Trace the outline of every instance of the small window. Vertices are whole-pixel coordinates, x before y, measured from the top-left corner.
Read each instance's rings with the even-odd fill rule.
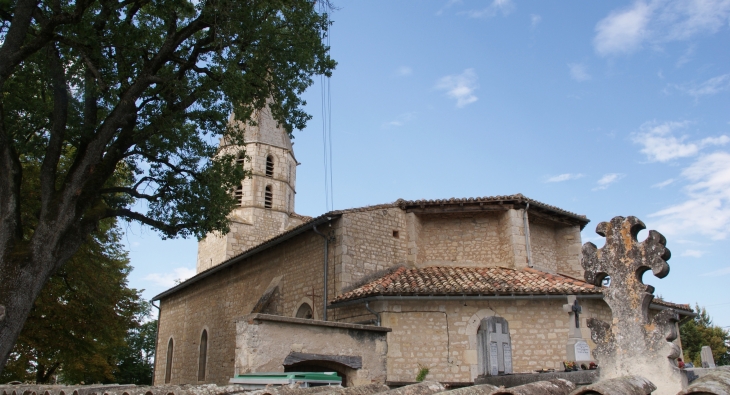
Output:
[[[170,338],[168,343],[167,352],[166,364],[165,373],[165,383],[168,384],[171,382],[171,377],[173,357],[173,353],[174,343],[172,338]]]
[[[234,198],[238,201],[239,205],[242,205],[243,203],[243,190],[242,186],[239,185],[239,186],[235,188],[234,193]]]
[[[273,177],[274,173],[274,163],[272,155],[268,155],[266,159],[266,177]]]
[[[244,163],[245,159],[245,153],[242,151],[237,154],[236,161],[237,163],[242,165]]]
[[[296,314],[296,318],[312,319],[313,318],[313,314],[311,306],[307,303],[303,303],[298,309]]]
[[[199,364],[198,381],[205,381],[206,374],[207,354],[207,330],[204,329],[202,333],[200,342],[199,359]]]
[[[399,238],[399,231],[397,230],[393,230],[392,234],[394,238]]]
[[[265,189],[265,197],[264,195],[265,201],[265,208],[272,208],[273,194],[271,185],[267,185]]]

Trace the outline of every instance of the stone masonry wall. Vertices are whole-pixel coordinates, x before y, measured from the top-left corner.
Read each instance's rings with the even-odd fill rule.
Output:
[[[393,329],[388,335],[388,381],[415,381],[415,377],[421,367],[429,367],[428,380],[451,382],[473,382],[478,374],[478,355],[476,335],[481,319],[493,315],[503,317],[508,321],[511,335],[514,373],[530,372],[542,368],[562,369],[562,361],[567,358],[566,346],[568,339],[570,316],[561,309],[568,300],[556,299],[552,300],[461,301],[401,302],[383,302],[371,303],[371,308],[382,312],[382,325]],[[587,300],[592,315],[610,319],[610,312],[599,306],[602,301]],[[591,338],[583,334],[586,340]]]
[[[551,273],[556,273],[558,268],[558,261],[556,239],[556,227],[554,223],[528,215],[529,220],[530,234],[530,244],[533,267],[536,269]]]
[[[342,366],[338,366],[347,377],[346,386],[354,386],[386,382],[386,377],[387,329],[370,326],[353,325],[298,319],[280,319],[272,321],[261,315],[240,318],[237,322],[236,349],[237,349],[235,369],[237,374],[260,372],[283,372],[284,368],[281,363],[291,353],[318,354],[361,357],[362,367],[356,370]]]
[[[506,241],[506,253],[503,254],[508,260],[509,263],[507,267],[515,269],[519,269],[527,267],[527,257],[524,228],[523,216],[523,210],[517,210],[511,209],[504,212],[500,219],[500,223],[502,230],[502,236]]]
[[[461,266],[507,266],[504,239],[500,234],[499,213],[485,212],[484,213],[424,215],[420,217],[421,229],[419,235],[419,251],[422,251],[421,258],[418,264],[434,265],[432,264],[449,265],[457,264]]]
[[[321,316],[323,245],[322,238],[310,231],[295,237],[273,249],[266,250],[245,261],[207,277],[167,298],[161,300],[161,311],[155,379],[156,384],[164,384],[167,347],[170,338],[174,338],[174,349],[172,371],[172,384],[197,384],[199,341],[203,328],[208,330],[208,372],[205,383],[226,384],[234,372],[235,318],[248,314],[275,276],[283,276],[273,305],[277,311],[271,313],[291,316],[301,302],[315,294],[314,308],[317,316]]]
[[[198,248],[196,269],[196,273],[199,273],[213,266],[222,262],[226,259],[226,252],[227,236],[215,232],[208,233],[204,239],[198,242]]]
[[[580,226],[576,225],[572,226],[564,226],[557,228],[555,237],[557,245],[558,272],[579,279],[583,279],[583,269],[581,265],[581,241]]]
[[[345,213],[340,220],[336,232],[335,264],[339,266],[336,276],[339,284],[337,288],[338,293],[342,288],[350,286],[370,274],[389,268],[398,263],[403,263],[407,262],[408,242],[406,231],[406,213],[398,207],[386,207],[367,210]],[[397,237],[393,235],[397,231]]]

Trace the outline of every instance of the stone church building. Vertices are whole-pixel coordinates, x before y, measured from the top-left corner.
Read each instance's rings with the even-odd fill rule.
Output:
[[[253,173],[233,192],[241,204],[231,214],[231,232],[225,235],[211,234],[198,244],[197,275],[156,296],[160,309],[154,384],[189,384],[210,383],[225,384],[238,373],[293,371],[338,371],[344,378],[344,385],[412,383],[421,369],[428,368],[428,379],[459,385],[472,384],[477,376],[530,372],[540,369],[563,369],[562,360],[590,363],[592,344],[585,319],[595,317],[610,322],[610,311],[602,299],[602,288],[583,281],[580,231],[590,222],[586,217],[525,197],[521,194],[460,199],[404,201],[330,212],[315,218],[295,214],[297,162],[287,133],[276,124],[267,108],[256,113],[257,126],[245,126],[246,156],[238,162]],[[684,315],[692,314],[689,307],[656,300],[651,305],[654,312],[671,306]]]

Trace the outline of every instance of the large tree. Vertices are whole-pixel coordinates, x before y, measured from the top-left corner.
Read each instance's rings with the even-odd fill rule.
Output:
[[[159,230],[164,237],[201,236],[212,230],[228,231],[227,215],[236,202],[227,192],[246,175],[231,155],[218,155],[218,139],[240,144],[243,132],[227,122],[229,114],[246,121],[254,110],[269,104],[276,119],[289,130],[303,127],[308,117],[303,111],[300,95],[312,82],[312,74],[329,74],[335,65],[321,41],[328,24],[326,16],[318,13],[312,0],[4,0],[0,2],[0,181],[0,307],[0,367],[0,372],[45,281],[74,255],[82,243],[105,219],[136,221]],[[23,170],[30,167],[38,170],[31,175]]]
[[[44,383],[56,376],[69,383],[88,382],[115,382],[126,369],[130,355],[136,347],[134,333],[139,331],[142,322],[149,314],[149,304],[142,301],[139,292],[127,287],[127,277],[131,269],[127,255],[120,243],[121,232],[113,224],[113,219],[108,219],[100,224],[100,228],[88,237],[73,257],[46,282],[41,294],[37,299],[0,378],[0,383],[14,380]]]

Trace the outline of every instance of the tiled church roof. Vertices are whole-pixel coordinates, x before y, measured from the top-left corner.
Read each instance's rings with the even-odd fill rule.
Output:
[[[453,267],[436,266],[423,268],[413,268],[401,267],[393,272],[340,295],[333,300],[333,304],[374,296],[463,295],[555,295],[602,294],[602,288],[568,276],[543,272],[532,268],[518,270],[499,267]],[[672,303],[657,298],[652,301],[652,305],[681,310],[685,314],[693,311],[689,305]]]
[[[497,267],[450,267],[436,266],[423,268],[410,268],[402,267],[391,273],[339,296],[332,302],[335,303],[377,295],[445,295],[449,294],[468,295],[524,294],[601,294],[601,289],[581,280],[557,274],[551,274],[528,268],[519,270]]]

